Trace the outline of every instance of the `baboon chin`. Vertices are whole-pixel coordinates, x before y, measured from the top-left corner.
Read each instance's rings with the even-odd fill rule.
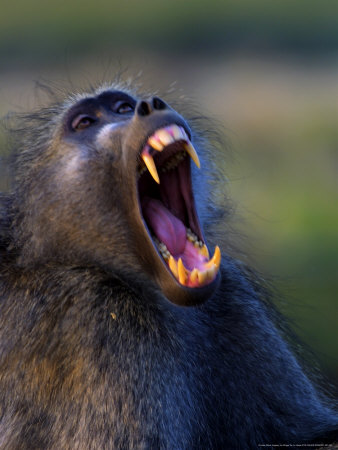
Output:
[[[318,392],[306,375],[284,339],[283,322],[268,300],[269,292],[252,270],[229,256],[210,230],[209,223],[226,216],[215,209],[206,193],[216,166],[212,147],[194,121],[186,119],[159,96],[137,95],[112,84],[85,94],[72,95],[41,110],[18,118],[18,125],[13,135],[14,155],[12,189],[1,197],[0,240],[0,448],[9,449],[130,449],[251,449],[268,444],[300,444],[330,442],[337,438],[338,419],[328,398]]]

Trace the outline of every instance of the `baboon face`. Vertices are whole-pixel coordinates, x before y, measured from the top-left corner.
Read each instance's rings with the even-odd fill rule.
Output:
[[[137,99],[122,91],[106,90],[96,95],[83,98],[71,106],[64,112],[56,141],[49,148],[46,159],[44,179],[42,188],[49,199],[43,214],[43,221],[49,223],[44,232],[48,234],[51,229],[57,230],[49,240],[64,248],[64,254],[82,254],[84,259],[92,258],[113,269],[135,267],[160,288],[169,301],[182,305],[191,305],[199,303],[211,296],[219,281],[220,252],[218,246],[211,259],[196,212],[191,180],[190,163],[200,165],[198,156],[191,142],[190,130],[185,120],[158,97],[147,99]]]

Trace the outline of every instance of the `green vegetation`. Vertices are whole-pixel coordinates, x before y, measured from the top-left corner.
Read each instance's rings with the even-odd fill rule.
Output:
[[[216,52],[223,47],[231,49],[235,47],[276,51],[295,50],[310,53],[328,51],[338,46],[338,3],[334,0],[327,0],[320,2],[313,0],[300,0],[293,2],[260,0],[253,2],[249,0],[236,1],[204,0],[184,1],[129,0],[124,2],[108,0],[99,0],[95,2],[69,2],[47,3],[41,0],[24,1],[19,0],[15,2],[4,1],[2,5],[0,19],[0,56],[2,60],[28,63],[65,57],[65,48],[70,56],[74,53],[87,55],[98,49],[119,52],[122,48],[129,47],[143,49],[144,47],[177,53],[188,52]]]

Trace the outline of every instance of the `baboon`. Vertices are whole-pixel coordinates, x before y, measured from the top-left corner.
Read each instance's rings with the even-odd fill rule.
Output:
[[[337,438],[338,418],[329,399],[309,380],[278,325],[278,316],[268,301],[266,289],[252,270],[229,256],[212,232],[212,224],[222,219],[222,213],[213,206],[207,193],[216,173],[213,148],[192,120],[187,119],[159,97],[136,93],[131,89],[112,84],[81,94],[74,94],[26,116],[18,116],[18,124],[12,138],[14,157],[11,190],[1,196],[0,237],[0,404],[0,449],[238,449],[243,450],[278,444],[300,445],[332,442]]]

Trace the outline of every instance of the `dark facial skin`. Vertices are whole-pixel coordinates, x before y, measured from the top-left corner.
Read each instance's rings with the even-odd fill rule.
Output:
[[[49,151],[43,178],[33,190],[32,203],[37,194],[34,190],[43,190],[46,194],[35,219],[34,229],[41,223],[41,228],[37,239],[40,249],[48,247],[48,254],[51,259],[66,258],[67,263],[79,264],[90,261],[93,265],[97,264],[109,270],[131,269],[138,267],[171,302],[181,305],[195,305],[204,301],[212,295],[219,282],[219,275],[209,284],[195,288],[184,286],[175,279],[154,245],[141,212],[137,184],[137,170],[140,164],[140,154],[150,136],[158,129],[174,124],[184,128],[189,137],[190,131],[184,119],[160,99],[156,97],[146,100],[135,99],[121,91],[105,91],[95,97],[81,100],[70,108],[64,115],[56,143]],[[41,249],[36,257],[41,259]]]

